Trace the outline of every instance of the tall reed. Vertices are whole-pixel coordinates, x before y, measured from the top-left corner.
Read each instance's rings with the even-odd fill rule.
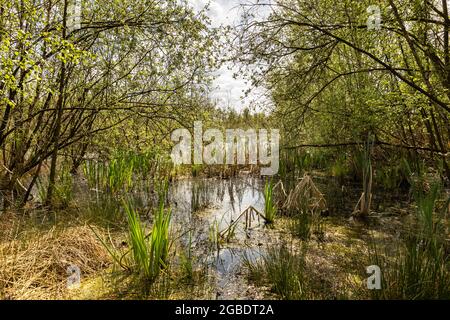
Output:
[[[170,236],[169,229],[171,218],[171,209],[165,209],[163,200],[161,200],[158,208],[155,212],[155,219],[152,230],[151,237],[150,253],[151,261],[150,265],[154,275],[158,275],[161,269],[166,269],[168,261],[169,256],[170,242]]]
[[[122,192],[127,192],[139,186],[139,182],[149,181],[152,177],[154,181],[158,181],[162,178],[168,178],[171,174],[174,165],[159,151],[136,152],[132,151],[124,151],[118,150],[108,161],[92,160],[86,160],[83,166],[83,171],[88,183],[89,187],[98,191],[103,191],[115,194]]]
[[[171,209],[164,209],[164,200],[160,200],[159,206],[154,212],[154,220],[151,233],[146,236],[145,230],[136,211],[130,201],[124,201],[124,208],[128,218],[128,230],[134,266],[134,268],[148,280],[153,281],[158,277],[161,271],[167,269],[168,263],[170,244],[170,234],[169,229],[171,218]]]
[[[372,198],[372,189],[373,171],[371,159],[371,155],[373,148],[374,144],[374,140],[373,136],[369,133],[362,155],[360,159],[360,165],[362,170],[363,180],[363,191],[359,200],[354,210],[353,215],[358,216],[366,216],[370,214]]]
[[[441,211],[435,207],[440,194],[440,185],[433,184],[428,193],[419,190],[413,191],[417,206],[417,224],[412,226],[411,230],[407,230],[404,242],[400,246],[394,256],[390,258],[388,253],[381,255],[379,249],[374,246],[370,251],[372,261],[382,268],[382,290],[376,290],[372,292],[376,298],[399,299],[450,299],[450,257],[446,243],[446,236],[443,211],[450,203],[449,198]]]
[[[267,181],[264,188],[265,212],[264,210],[264,214],[266,222],[266,223],[270,224],[274,223],[275,220],[277,215],[277,207],[274,200],[273,187],[272,181]]]

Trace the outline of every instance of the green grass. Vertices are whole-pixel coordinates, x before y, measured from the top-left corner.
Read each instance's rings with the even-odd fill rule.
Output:
[[[288,178],[296,179],[295,178],[303,175],[304,173],[313,169],[322,169],[326,167],[328,159],[328,155],[321,151],[314,150],[294,149],[285,149],[280,151],[280,159],[279,174],[284,180]]]
[[[445,245],[446,237],[444,222],[444,214],[440,211],[445,210],[449,203],[450,199],[446,202],[442,210],[436,209],[436,204],[440,194],[438,185],[433,185],[427,194],[418,189],[414,191],[417,207],[417,223],[406,232],[405,240],[399,246],[396,253],[390,256],[387,252],[380,254],[380,250],[374,244],[370,251],[372,262],[382,267],[382,290],[376,290],[372,292],[375,298],[396,299],[450,299],[450,257]]]
[[[142,271],[147,278],[152,278],[151,270],[150,265],[150,243],[147,239],[144,227],[141,223],[139,216],[129,201],[125,202],[124,200],[124,207],[128,220],[128,234],[132,251],[134,266],[137,270]]]
[[[192,232],[191,230],[188,234],[189,237],[188,242],[186,246],[183,251],[181,251],[180,259],[182,270],[184,275],[184,279],[188,280],[190,283],[193,279],[194,268],[193,266],[192,245]]]
[[[265,207],[264,211],[265,219],[267,224],[273,224],[276,218],[277,214],[277,207],[274,200],[273,188],[274,186],[271,181],[267,181],[264,188],[264,193]]]
[[[59,172],[56,180],[53,198],[54,202],[58,204],[61,207],[68,207],[74,196],[73,191],[73,184],[74,184],[72,175],[67,167],[62,167]],[[36,181],[36,186],[39,200],[42,202],[46,202],[48,187],[48,177],[38,177]]]
[[[305,271],[305,249],[303,246],[299,253],[295,253],[293,249],[286,244],[280,244],[269,247],[259,260],[255,261],[244,255],[244,266],[247,267],[249,280],[259,285],[268,285],[274,293],[278,295],[281,299],[288,300],[299,300],[308,298],[308,292]]]
[[[158,275],[160,270],[167,268],[168,258],[169,258],[170,240],[170,234],[169,229],[171,218],[171,209],[166,210],[164,207],[164,202],[160,199],[160,204],[158,208],[155,213],[155,219],[152,230],[151,237],[150,253],[151,261],[150,266],[153,271],[153,275]]]
[[[171,217],[171,210],[164,209],[164,203],[161,199],[159,206],[154,213],[154,221],[150,235],[146,235],[145,230],[141,222],[138,214],[129,201],[124,201],[124,207],[128,220],[128,232],[131,248],[133,260],[133,269],[144,276],[146,280],[154,281],[159,275],[161,271],[168,269],[168,263],[170,244],[170,237],[169,228]]]
[[[203,169],[202,165],[198,165],[194,164],[191,167],[191,173],[192,177],[196,177],[199,176]]]
[[[73,179],[72,175],[69,170],[69,168],[63,167],[61,170],[57,179],[57,182],[55,188],[55,196],[64,207],[67,207],[72,200],[74,195],[73,194]]]
[[[215,219],[214,221],[209,227],[208,233],[209,237],[209,241],[211,248],[211,249],[218,250],[219,250],[220,246],[220,235],[219,222]]]
[[[371,291],[374,298],[381,299],[401,299],[405,300],[426,299],[450,299],[450,288],[449,261],[445,254],[443,247],[431,247],[427,244],[421,242],[418,237],[411,235],[399,249],[395,255],[390,257],[386,254],[375,253],[372,251],[373,256],[372,260],[374,264],[382,266],[382,290],[375,290]]]
[[[157,181],[167,178],[172,174],[173,166],[171,162],[158,151],[137,152],[131,151],[124,151],[118,150],[108,161],[92,160],[87,160],[83,165],[83,172],[88,182],[89,188],[117,194],[123,192],[128,192],[142,184],[146,187],[146,182]]]
[[[323,218],[319,214],[312,212],[305,211],[301,211],[290,218],[290,222],[289,227],[292,234],[302,240],[306,241],[310,240],[313,234],[316,236],[318,241],[323,241],[325,234],[325,223]]]
[[[291,229],[291,233],[296,236],[303,240],[309,240],[311,236],[312,232],[312,226],[313,222],[312,215],[311,215],[306,212],[301,212],[298,214],[293,216],[291,220],[290,229]]]
[[[114,228],[123,226],[126,222],[126,218],[121,209],[122,205],[121,201],[117,199],[109,193],[98,193],[95,198],[87,200],[85,206],[83,207],[86,214],[87,218],[91,221],[106,227],[112,227]]]
[[[341,181],[343,181],[345,177],[347,177],[350,171],[348,165],[346,156],[339,156],[335,161],[330,167],[330,172],[333,177],[335,177]]]

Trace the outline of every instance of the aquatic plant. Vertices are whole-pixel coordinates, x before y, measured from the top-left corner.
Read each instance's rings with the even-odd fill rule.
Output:
[[[119,150],[114,153],[108,161],[103,161],[91,159],[85,161],[83,165],[83,172],[87,180],[89,187],[97,191],[109,192],[114,194],[118,194],[122,192],[128,192],[137,187],[143,187],[139,184],[142,183],[144,188],[148,187],[148,183],[168,179],[172,173],[173,165],[167,158],[158,151],[137,152],[131,151],[123,151]]]
[[[71,174],[67,167],[63,167],[58,174],[55,186],[52,202],[56,203],[60,206],[67,207],[70,202],[73,198],[73,179]],[[47,200],[48,178],[39,176],[36,179],[36,187],[38,195],[39,200],[43,203]]]
[[[218,239],[221,241],[230,242],[236,234],[236,229],[238,226],[238,224],[245,220],[245,230],[252,228],[253,221],[257,220],[259,225],[260,217],[267,223],[268,223],[266,219],[265,215],[252,206],[250,206],[242,212],[237,218],[231,220],[225,229],[218,232]]]
[[[232,240],[236,233],[236,230],[237,224],[232,222],[224,231],[220,232],[220,239],[228,243]]]
[[[321,212],[327,208],[325,197],[318,189],[309,175],[305,174],[298,184],[292,189],[283,205],[283,210],[292,218],[290,221],[290,228],[292,233],[303,240],[309,240],[312,234],[315,233],[319,236],[323,236],[323,226],[321,216]]]
[[[280,296],[280,298],[287,300],[297,300],[304,299],[308,297],[307,283],[306,279],[305,270],[306,261],[305,259],[306,247],[302,246],[299,253],[294,253],[293,247],[284,243],[270,246],[266,250],[262,255],[261,258],[255,261],[244,254],[243,263],[247,270],[249,279],[259,285],[269,285],[274,293]]]
[[[67,167],[63,167],[60,171],[56,183],[55,188],[54,199],[59,202],[62,206],[66,207],[73,198],[73,179],[72,175]]]
[[[161,200],[158,207],[154,213],[154,221],[150,235],[145,235],[145,230],[136,211],[130,201],[124,201],[124,207],[128,220],[128,232],[134,264],[134,268],[148,280],[152,281],[156,279],[162,270],[167,269],[170,244],[170,239],[169,228],[171,217],[171,210],[164,209],[164,202]]]
[[[341,181],[349,174],[349,170],[346,157],[344,156],[339,156],[334,162],[331,166],[330,171],[331,171],[331,175]]]
[[[215,218],[214,222],[209,226],[208,234],[209,236],[209,241],[211,245],[213,248],[218,250],[220,247],[220,236],[219,223]]]
[[[383,187],[384,191],[385,190],[399,191],[399,189],[403,189],[410,186],[411,169],[411,165],[409,162],[407,157],[403,156],[401,158],[384,165],[380,165],[376,170],[374,177],[377,184]]]
[[[132,158],[122,157],[118,157],[112,159],[109,164],[108,169],[108,186],[110,190],[114,193],[118,192],[122,188],[127,192],[132,185],[132,181],[133,173],[134,163]]]
[[[209,206],[210,204],[208,197],[209,188],[208,188],[207,184],[203,183],[204,182],[194,183],[192,187],[191,204],[191,209],[193,213],[201,210]]]
[[[284,149],[280,152],[279,175],[284,179],[288,178],[288,176],[294,179],[315,168],[320,168],[324,167],[326,161],[326,157],[325,153],[321,151],[312,150],[307,150],[300,148],[294,148],[290,149]]]
[[[292,234],[298,237],[303,240],[309,240],[311,236],[312,232],[313,219],[312,215],[307,212],[300,212],[300,213],[294,216],[291,221],[290,226],[290,227]]]
[[[166,210],[164,207],[164,202],[161,200],[159,206],[155,213],[155,218],[152,230],[150,242],[150,253],[151,261],[150,266],[152,269],[154,275],[158,275],[160,270],[167,268],[168,259],[169,255],[170,243],[170,238],[169,229],[171,218],[171,210],[170,208]]]
[[[275,200],[276,198],[276,203],[278,207],[282,207],[283,203],[285,202],[287,198],[287,194],[283,183],[282,180],[280,180],[274,185],[273,189],[273,193]]]
[[[314,233],[319,241],[323,240],[325,233],[324,229],[325,225],[322,217],[320,213],[315,211],[310,211],[307,206],[306,206],[297,213],[291,217],[290,222],[290,229],[292,234],[297,237],[305,241],[309,240]]]
[[[421,191],[414,192],[417,206],[417,224],[412,226],[410,230],[406,231],[404,242],[400,243],[395,254],[389,259],[389,253],[381,254],[375,243],[371,246],[370,258],[373,263],[383,267],[382,278],[382,289],[372,293],[376,298],[397,299],[450,299],[450,257],[448,251],[444,221],[445,212],[450,202],[450,197],[440,211],[435,207],[440,194],[440,186],[435,183],[427,194]]]
[[[126,222],[126,218],[121,209],[122,207],[122,202],[112,195],[108,193],[97,193],[93,199],[88,200],[84,206],[84,208],[86,215],[89,220],[101,225],[104,225],[110,227],[120,226]]]
[[[191,174],[194,178],[195,177],[199,176],[203,168],[202,169],[202,165],[193,164],[191,167]]]
[[[192,281],[193,277],[193,266],[192,245],[192,231],[188,231],[188,242],[185,249],[181,251],[180,260],[181,265],[184,275],[185,279]]]
[[[371,155],[374,143],[373,136],[369,135],[362,154],[362,163],[363,187],[363,191],[360,198],[353,211],[353,215],[358,216],[365,216],[369,215],[371,206],[372,198],[372,187],[373,171],[371,159]]]
[[[131,248],[133,257],[134,266],[139,272],[143,272],[145,276],[149,279],[153,279],[153,270],[150,266],[150,249],[150,243],[145,233],[145,230],[141,222],[138,214],[135,210],[133,206],[130,201],[124,201],[123,205],[128,219],[128,237],[130,241]]]
[[[274,187],[271,181],[268,181],[265,183],[264,192],[265,208],[264,213],[264,217],[266,221],[267,224],[273,224],[277,215],[277,207],[275,203],[273,192],[273,187]]]
[[[97,190],[97,191],[106,187],[107,177],[107,169],[105,163],[90,159],[83,162],[83,173],[87,181],[89,188]]]

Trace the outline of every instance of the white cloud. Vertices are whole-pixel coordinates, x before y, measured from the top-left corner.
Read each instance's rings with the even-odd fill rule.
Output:
[[[216,77],[213,83],[211,98],[217,101],[217,105],[224,108],[230,106],[238,111],[242,111],[246,107],[252,108],[252,102],[260,97],[262,91],[252,87],[243,77],[233,78],[233,74],[237,72],[238,68],[230,63],[227,63],[216,72]],[[188,0],[196,12],[200,11],[210,2],[209,9],[207,13],[211,20],[212,27],[227,26],[232,26],[238,23],[242,11],[239,4],[248,3],[248,1],[242,0]],[[246,91],[251,88],[251,93],[246,97],[244,97],[244,91]]]
[[[239,17],[239,5],[244,1],[240,0],[187,0],[191,4],[195,11],[201,11],[209,2],[209,9],[207,13],[210,18],[212,23],[212,27],[218,27],[222,25],[233,25]]]

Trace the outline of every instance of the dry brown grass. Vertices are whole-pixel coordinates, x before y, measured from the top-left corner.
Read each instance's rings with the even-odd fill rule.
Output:
[[[64,227],[53,226],[44,230],[35,229],[20,231],[15,226],[13,218],[3,216],[0,220],[0,299],[63,299],[68,296],[67,281],[67,269],[71,264],[79,267],[81,271],[81,279],[85,278],[106,267],[110,262],[109,255],[100,243],[91,229],[86,225],[79,225]]]
[[[307,209],[311,212],[319,212],[327,208],[326,202],[323,194],[319,190],[314,183],[312,179],[309,175],[305,174],[304,176],[291,192],[289,194],[284,204],[284,208],[288,210],[295,210],[299,211]]]

